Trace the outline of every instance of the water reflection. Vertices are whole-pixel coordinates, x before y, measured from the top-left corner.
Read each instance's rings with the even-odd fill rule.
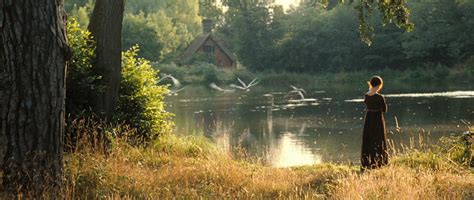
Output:
[[[474,91],[452,91],[448,92],[444,92],[424,93],[415,93],[395,94],[387,94],[383,96],[387,97],[441,97],[460,98],[474,98]]]
[[[197,134],[204,133],[207,137],[212,138],[222,151],[229,151],[238,146],[247,150],[250,154],[265,158],[269,165],[281,167],[326,162],[352,162],[357,163],[359,159],[364,111],[364,105],[361,101],[363,90],[348,89],[336,91],[326,88],[318,88],[312,91],[326,90],[325,93],[312,93],[318,100],[317,105],[305,104],[289,104],[284,97],[286,93],[278,91],[278,88],[266,88],[258,87],[248,93],[238,93],[226,94],[213,92],[206,88],[197,87],[184,91],[179,96],[168,98],[169,110],[176,114],[176,132],[183,134]],[[389,108],[386,118],[390,138],[396,143],[409,142],[409,138],[424,132],[433,141],[444,135],[464,132],[464,127],[460,120],[474,121],[474,91],[462,91],[427,93],[399,93],[393,88],[386,97]],[[401,132],[395,131],[399,127]]]
[[[278,146],[272,148],[270,152],[267,156],[267,160],[269,160],[272,166],[282,167],[317,164],[322,162],[322,156],[317,154],[316,152],[311,151],[311,149],[306,147],[305,146],[304,142],[299,139],[293,134],[288,132],[288,133],[283,134],[281,138],[279,139]]]
[[[393,94],[384,94],[383,96],[387,98],[401,98],[405,97],[412,98],[417,98],[422,97],[427,98],[438,97],[459,98],[474,98],[474,91],[453,91],[449,92],[444,92],[424,93],[413,93]],[[362,102],[365,100],[363,99],[348,99],[350,100],[345,100],[345,102]]]

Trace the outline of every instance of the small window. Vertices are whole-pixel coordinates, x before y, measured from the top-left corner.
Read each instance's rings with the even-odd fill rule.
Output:
[[[203,47],[203,51],[208,54],[214,54],[215,50],[215,47],[211,45],[204,45]]]

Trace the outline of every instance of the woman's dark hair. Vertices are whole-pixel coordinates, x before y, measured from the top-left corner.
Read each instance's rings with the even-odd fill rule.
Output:
[[[383,82],[383,81],[381,77],[379,76],[374,76],[370,79],[370,83],[369,81],[371,87],[376,87],[384,83]]]

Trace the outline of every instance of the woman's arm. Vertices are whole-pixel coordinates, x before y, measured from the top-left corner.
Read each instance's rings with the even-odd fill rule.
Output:
[[[385,113],[386,111],[387,113],[388,108],[386,102],[385,103],[385,99],[382,95],[381,98],[381,106],[380,104],[381,108],[381,111]]]

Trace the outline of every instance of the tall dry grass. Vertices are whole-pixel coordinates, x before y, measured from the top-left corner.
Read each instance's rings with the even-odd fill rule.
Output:
[[[393,165],[377,170],[371,171],[362,175],[352,174],[340,180],[332,192],[332,197],[336,199],[415,199],[470,199],[474,198],[474,174],[466,170],[461,172],[457,171],[434,170],[426,169],[415,169],[404,166]]]
[[[447,156],[446,152],[429,149],[418,150],[413,148],[395,152],[389,165],[382,168],[361,173],[358,166],[327,164],[287,168],[274,168],[251,162],[245,159],[236,159],[232,155],[220,152],[207,138],[196,136],[184,136],[166,135],[156,141],[140,145],[130,145],[130,138],[125,137],[130,130],[126,127],[117,127],[101,124],[101,129],[93,128],[84,128],[98,125],[87,121],[78,121],[76,125],[83,128],[74,129],[87,134],[119,135],[123,137],[113,137],[106,143],[92,142],[90,135],[81,139],[81,145],[65,155],[64,174],[64,185],[61,199],[196,199],[200,198],[207,199],[474,199],[474,173],[473,169]],[[106,151],[102,151],[104,143],[108,147]]]

